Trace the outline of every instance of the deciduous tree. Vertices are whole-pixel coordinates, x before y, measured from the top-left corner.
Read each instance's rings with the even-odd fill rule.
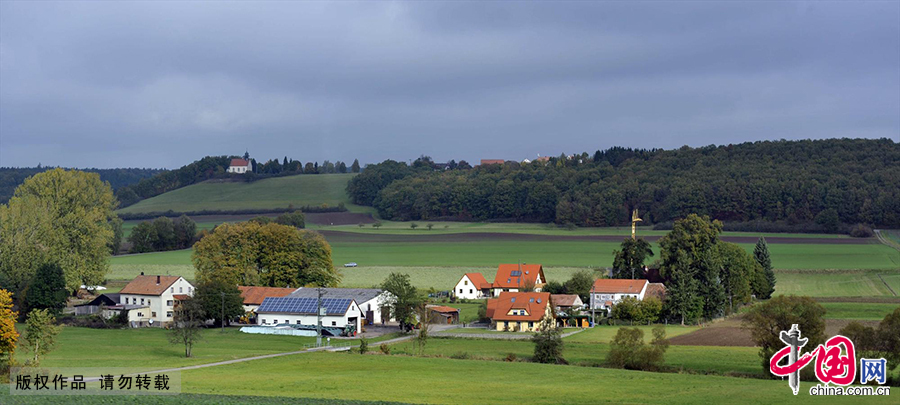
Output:
[[[621,250],[614,250],[613,273],[613,278],[624,279],[628,278],[632,279],[645,277],[643,270],[645,260],[654,255],[651,245],[642,238],[635,239],[625,238],[621,245]]]
[[[760,348],[759,354],[762,365],[768,376],[769,362],[776,351],[785,346],[779,338],[781,331],[790,330],[793,324],[797,324],[804,338],[809,339],[805,347],[814,348],[825,341],[825,326],[824,315],[827,310],[811,298],[803,296],[786,296],[780,295],[764,303],[754,306],[745,317],[743,323],[745,328],[749,329],[756,346]]]
[[[68,295],[68,291],[66,287],[62,268],[58,264],[52,263],[46,263],[39,266],[34,278],[29,285],[25,298],[27,310],[45,309],[49,310],[51,314],[57,314],[66,306],[66,302]]]
[[[207,318],[214,319],[217,325],[238,317],[244,314],[243,303],[243,299],[237,285],[231,284],[227,284],[220,280],[214,279],[197,285],[192,299],[197,300],[205,312]]]
[[[18,313],[12,310],[13,306],[12,293],[4,289],[0,289],[0,362],[5,366],[9,366],[14,356],[17,342],[19,338],[19,334],[16,329],[15,324],[18,317]]]
[[[254,222],[223,224],[195,244],[192,259],[199,283],[218,280],[231,285],[254,285],[278,287],[321,286],[335,286],[340,282],[340,276],[332,263],[330,246],[321,235],[316,232],[298,229],[294,227],[272,223],[261,225]]]
[[[59,327],[55,325],[55,318],[49,310],[43,309],[39,309],[29,312],[26,322],[26,330],[24,336],[24,341],[28,350],[33,354],[30,366],[39,366],[40,362],[40,357],[52,351],[56,342],[56,337],[59,332]]]
[[[548,326],[539,331],[532,336],[532,341],[535,345],[534,350],[533,361],[538,363],[559,364],[568,364],[562,355],[564,347],[559,328]],[[545,325],[553,325],[553,321],[549,320]]]
[[[194,345],[202,340],[202,327],[207,318],[201,304],[197,301],[193,299],[182,300],[179,305],[175,307],[173,321],[169,333],[169,342],[175,344],[183,344],[185,348],[185,357],[192,357],[192,349]]]
[[[380,302],[381,307],[390,307],[390,312],[399,323],[402,330],[406,330],[408,326],[414,324],[414,314],[415,310],[423,301],[423,300],[416,288],[412,286],[408,275],[399,273],[391,273],[384,281],[381,285],[381,289],[388,293],[383,298],[383,302]]]
[[[109,184],[101,181],[98,174],[57,168],[30,177],[18,187],[8,205],[0,207],[0,272],[15,291],[20,291],[33,277],[39,264],[48,262],[57,263],[62,267],[68,290],[75,291],[81,284],[96,285],[102,283],[109,268],[108,259],[114,232],[111,224],[117,204]]]

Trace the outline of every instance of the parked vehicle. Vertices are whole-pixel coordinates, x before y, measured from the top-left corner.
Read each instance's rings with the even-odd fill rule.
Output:
[[[358,266],[356,262],[352,262],[344,264],[344,267],[356,267]]]

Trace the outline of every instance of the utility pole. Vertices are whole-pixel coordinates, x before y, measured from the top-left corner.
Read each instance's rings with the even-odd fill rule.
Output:
[[[223,290],[221,293],[222,308],[221,306],[221,332],[224,333],[224,326],[225,322],[224,313],[224,303],[225,293]]]
[[[317,329],[316,327],[317,335],[317,348],[322,346],[322,303],[322,298],[323,292],[321,287],[317,287],[317,294],[318,298],[317,305]]]
[[[596,321],[595,320],[595,312],[594,310],[595,306],[594,302],[595,296],[595,287],[596,286],[592,285],[591,292],[591,296],[589,302],[590,307],[591,305],[591,325],[595,325]]]

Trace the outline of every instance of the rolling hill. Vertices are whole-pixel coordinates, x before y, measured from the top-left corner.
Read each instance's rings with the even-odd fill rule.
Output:
[[[352,205],[345,191],[347,183],[355,174],[320,174],[316,175],[297,175],[259,180],[251,183],[235,182],[208,181],[181,188],[150,198],[119,210],[118,213],[140,213],[173,211],[180,212],[207,210],[237,210],[285,208],[292,204],[296,207],[326,204],[333,207],[343,202],[351,212],[371,212],[371,208]]]

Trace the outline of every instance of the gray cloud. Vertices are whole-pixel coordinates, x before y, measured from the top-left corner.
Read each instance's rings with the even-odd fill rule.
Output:
[[[900,4],[889,2],[840,3],[588,2],[450,2],[446,3],[380,2],[216,3],[200,2],[0,2],[0,166],[36,165],[177,167],[205,155],[250,153],[260,160],[287,155],[300,161],[405,159],[428,153],[437,160],[494,158],[520,159],[541,154],[589,151],[617,145],[666,148],[784,138],[885,137],[900,140]]]

